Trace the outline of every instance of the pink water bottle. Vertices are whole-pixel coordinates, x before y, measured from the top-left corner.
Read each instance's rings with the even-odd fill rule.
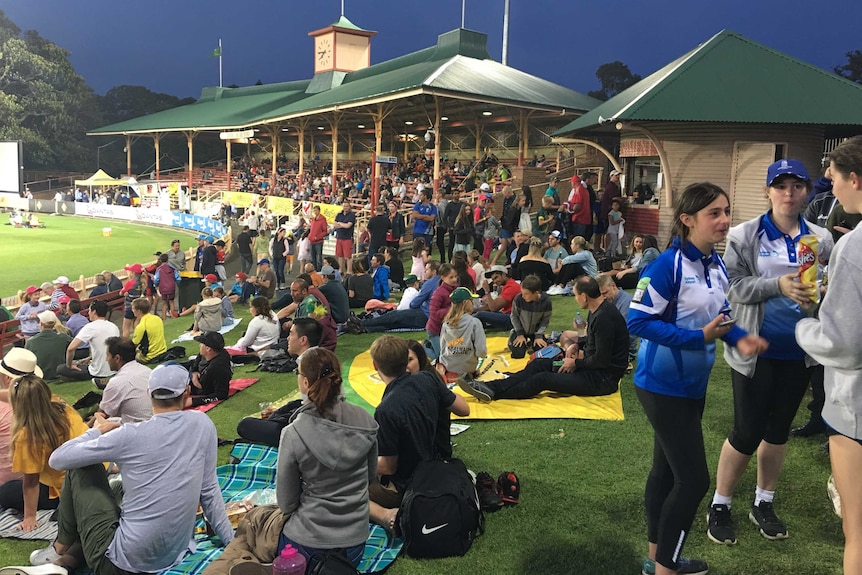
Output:
[[[280,555],[275,559],[272,565],[273,571],[273,575],[304,575],[306,568],[306,559],[293,546],[287,545],[282,551]]]

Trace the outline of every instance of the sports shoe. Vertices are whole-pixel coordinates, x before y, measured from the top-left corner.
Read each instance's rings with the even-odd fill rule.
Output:
[[[758,506],[752,505],[749,515],[749,519],[758,526],[762,535],[769,540],[778,540],[787,538],[788,534],[786,526],[778,517],[774,511],[773,502],[762,501]]]
[[[710,540],[718,544],[733,545],[737,543],[735,532],[730,509],[727,505],[721,504],[716,504],[709,507],[707,518],[708,524],[707,534]]]
[[[830,474],[830,478],[827,482],[827,493],[832,503],[834,513],[839,517],[842,517],[841,504],[841,500],[836,486],[835,485],[834,476]]]
[[[0,575],[68,575],[68,570],[61,566],[52,563],[35,566],[12,566],[0,568]]]
[[[517,475],[511,471],[504,471],[498,476],[497,483],[498,494],[505,505],[514,505],[519,503],[520,491],[520,484]]]
[[[699,560],[679,557],[678,561],[678,573],[688,575],[705,575],[709,572],[707,562]],[[642,566],[642,575],[655,575],[655,562],[648,558],[644,558]]]
[[[52,543],[47,546],[47,547],[33,551],[29,557],[31,565],[35,566],[54,563],[62,557],[57,553]]]
[[[553,285],[546,291],[547,295],[560,295],[562,292],[562,287],[557,285]]]
[[[488,512],[496,512],[504,504],[497,491],[497,482],[486,472],[481,472],[475,477],[475,482],[480,505],[483,511]]]
[[[799,427],[792,429],[790,433],[792,436],[805,438],[812,437],[816,435],[824,434],[826,431],[826,424],[821,420],[811,419],[803,425]]]
[[[490,403],[494,398],[494,390],[489,386],[481,381],[475,380],[469,382],[462,378],[458,378],[456,382],[459,388],[474,397],[482,403]]]

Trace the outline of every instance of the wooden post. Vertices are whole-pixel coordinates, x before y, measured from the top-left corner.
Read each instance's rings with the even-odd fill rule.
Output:
[[[158,133],[154,133],[153,135],[155,155],[155,173],[157,182],[160,178],[160,141],[163,135],[164,134]]]
[[[132,138],[130,135],[126,135],[125,138],[126,146],[126,150],[127,176],[130,177],[131,175],[131,150]]]

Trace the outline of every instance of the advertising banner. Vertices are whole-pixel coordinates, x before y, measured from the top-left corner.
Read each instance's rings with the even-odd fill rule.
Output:
[[[165,211],[149,208],[138,208],[122,206],[74,202],[74,215],[96,217],[135,222],[164,225],[220,237],[226,235],[227,231],[224,225],[211,218],[178,212]]]
[[[226,191],[223,194],[223,201],[228,203],[238,208],[247,208],[259,205],[259,196],[256,194],[242,192]]]
[[[277,215],[293,215],[294,204],[293,199],[275,196],[266,197],[266,207]]]
[[[312,218],[312,206],[320,206],[321,214],[326,218],[327,222],[333,222],[336,215],[342,212],[342,207],[339,205],[326,204],[306,201],[307,202],[302,202],[301,213],[305,218]]]

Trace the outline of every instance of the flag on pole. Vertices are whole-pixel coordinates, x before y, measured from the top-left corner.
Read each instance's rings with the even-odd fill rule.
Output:
[[[219,46],[210,53],[210,56],[214,57],[218,57],[222,56],[222,50],[221,46]]]

